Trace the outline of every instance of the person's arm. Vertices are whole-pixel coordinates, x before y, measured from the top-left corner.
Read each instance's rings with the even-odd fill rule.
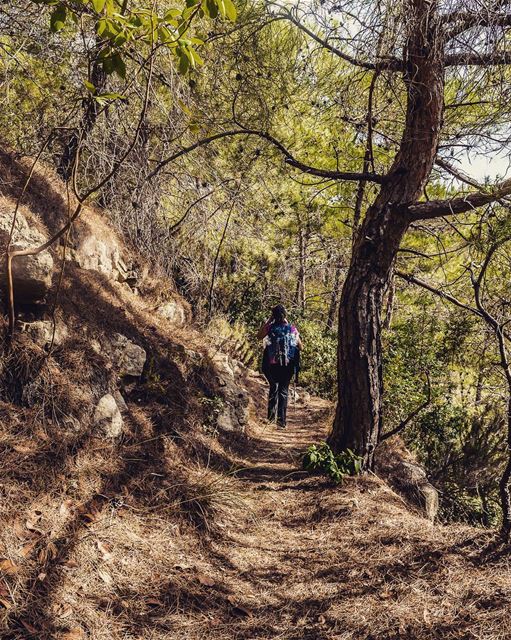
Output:
[[[295,334],[296,346],[301,352],[303,348],[303,344],[301,340],[300,335],[296,326],[293,326],[292,329],[293,333]]]
[[[262,339],[267,336],[271,325],[271,318],[268,318],[261,326],[259,330],[257,335],[258,339]]]

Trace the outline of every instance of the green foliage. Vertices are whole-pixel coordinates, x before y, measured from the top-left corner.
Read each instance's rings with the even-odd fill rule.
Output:
[[[498,485],[505,454],[504,407],[486,406],[476,409],[460,406],[446,400],[445,402],[437,402],[420,416],[405,437],[408,444],[416,453],[427,469],[434,483],[442,492],[440,515],[446,521],[464,521],[474,524],[489,526],[495,524],[499,514],[498,501]]]
[[[94,34],[99,44],[98,56],[104,72],[108,75],[115,73],[125,81],[127,69],[126,62],[135,46],[140,51],[146,44],[153,52],[156,47],[164,47],[172,51],[177,58],[179,72],[184,73],[204,63],[195,48],[204,44],[202,39],[188,35],[193,20],[197,17],[207,17],[214,20],[219,15],[231,21],[235,21],[237,17],[236,7],[231,0],[187,0],[181,8],[166,9],[163,14],[159,14],[154,4],[148,4],[115,0],[78,0],[73,3],[57,0],[31,0],[37,4],[44,4],[51,7],[50,20],[50,30],[54,33],[62,32],[68,25],[70,29],[76,28],[78,24],[89,26],[91,35]]]
[[[301,355],[301,372],[300,376],[301,384],[313,394],[333,399],[336,393],[337,367],[337,335],[333,332],[326,332],[324,326],[317,321],[304,319],[296,322],[304,345],[304,349]]]
[[[352,476],[357,475],[361,472],[362,466],[362,458],[356,455],[349,449],[335,455],[327,443],[314,444],[309,447],[303,458],[303,469],[310,471],[323,471],[334,483],[339,484],[347,476]]]

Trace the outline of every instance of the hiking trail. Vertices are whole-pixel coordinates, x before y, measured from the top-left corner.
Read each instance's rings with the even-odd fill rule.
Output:
[[[288,640],[325,640],[417,638],[489,638],[493,635],[477,635],[477,624],[473,616],[478,613],[487,587],[480,583],[478,597],[472,584],[469,589],[462,576],[465,570],[476,571],[473,553],[484,536],[467,527],[434,527],[424,518],[411,512],[402,499],[377,478],[369,476],[347,479],[341,487],[334,487],[324,478],[307,474],[300,469],[301,456],[308,445],[324,439],[331,416],[331,404],[318,398],[312,398],[307,404],[290,404],[287,430],[280,430],[261,421],[251,427],[243,468],[236,472],[236,481],[246,503],[247,517],[243,525],[227,524],[221,535],[211,543],[210,553],[216,560],[213,588],[223,590],[231,604],[230,620],[211,614],[207,638],[284,638]],[[254,380],[251,389],[260,417],[265,413],[266,389],[259,380]]]

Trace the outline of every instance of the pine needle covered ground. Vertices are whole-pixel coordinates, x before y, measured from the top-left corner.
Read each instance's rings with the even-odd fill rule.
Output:
[[[338,489],[319,477],[306,476],[300,469],[300,454],[309,443],[323,437],[329,406],[314,398],[309,404],[292,407],[289,429],[284,433],[254,422],[240,450],[228,453],[211,439],[196,450],[212,447],[209,468],[202,454],[184,456],[165,434],[152,434],[105,450],[91,445],[45,480],[31,478],[37,458],[45,455],[44,443],[34,433],[12,445],[26,478],[2,485],[4,511],[8,507],[11,519],[1,532],[2,554],[0,592],[4,638],[122,639],[267,638],[299,639],[510,638],[511,573],[508,555],[490,550],[488,533],[463,526],[434,526],[411,510],[377,477],[350,478]],[[264,386],[253,376],[247,381],[260,409],[264,399]],[[109,477],[105,489],[97,489],[94,479]],[[75,496],[89,493],[90,499],[81,503]],[[158,446],[149,450],[145,441],[158,441]],[[128,475],[124,467],[134,463]]]

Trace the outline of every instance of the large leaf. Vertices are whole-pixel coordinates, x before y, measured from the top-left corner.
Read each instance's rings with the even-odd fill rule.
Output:
[[[92,2],[94,9],[97,13],[101,13],[103,10],[105,6],[106,2],[106,0],[92,0]]]

